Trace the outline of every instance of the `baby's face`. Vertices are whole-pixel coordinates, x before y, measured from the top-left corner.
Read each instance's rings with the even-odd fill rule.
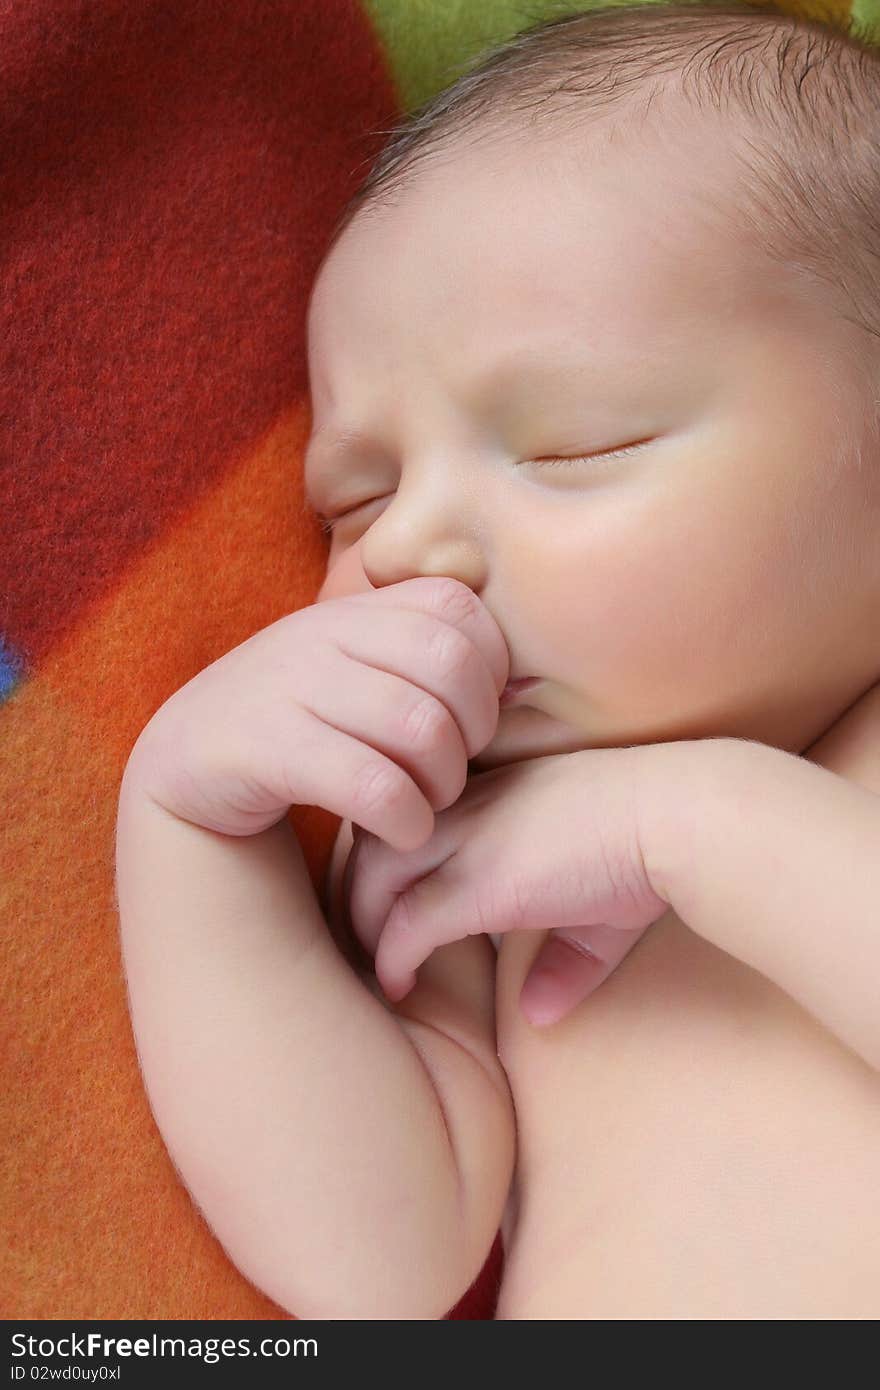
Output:
[[[707,180],[727,177],[709,147],[575,152],[571,141],[551,145],[532,138],[462,151],[421,173],[396,206],[349,225],[315,282],[308,327],[314,429],[306,461],[308,496],[319,513],[337,517],[321,599],[357,593],[420,575],[452,575],[474,589],[497,621],[510,649],[511,677],[539,676],[542,683],[501,712],[496,736],[471,766],[480,771],[520,758],[590,747],[728,735],[801,751],[880,674],[880,462],[870,438],[855,363],[867,351],[858,329],[835,319],[821,301],[708,216]]]

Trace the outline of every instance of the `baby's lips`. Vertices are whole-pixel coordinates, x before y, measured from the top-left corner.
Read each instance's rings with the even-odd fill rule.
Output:
[[[499,698],[499,704],[504,707],[516,700],[519,695],[539,684],[541,678],[535,677],[524,677],[507,682]]]

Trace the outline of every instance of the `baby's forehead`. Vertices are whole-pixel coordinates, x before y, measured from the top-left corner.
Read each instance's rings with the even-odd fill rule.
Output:
[[[729,259],[732,250],[746,247],[750,228],[736,218],[737,186],[744,176],[730,122],[684,110],[679,101],[648,124],[635,109],[575,120],[569,112],[531,127],[518,121],[487,122],[446,141],[416,160],[399,185],[396,181],[358,212],[341,240],[354,255],[381,255],[384,245],[393,264],[399,250],[417,254],[422,247],[427,270],[439,244],[453,249],[443,263],[449,275],[472,268],[464,254],[455,264],[455,252],[480,243],[485,276],[516,250],[532,253],[539,264],[564,252],[582,261],[604,250],[603,232],[617,240],[617,260],[636,261],[644,249],[657,249],[666,238],[673,256],[718,254]]]
[[[457,316],[472,335],[482,324],[506,325],[512,335],[539,343],[548,325],[570,322],[573,330],[624,336],[644,333],[645,321],[685,313],[694,324],[742,302],[761,278],[761,264],[733,221],[719,214],[725,180],[734,180],[733,168],[722,171],[716,158],[713,178],[695,177],[693,149],[671,139],[646,146],[607,125],[600,131],[533,134],[529,141],[513,139],[510,131],[493,132],[490,139],[449,146],[388,200],[356,216],[322,268],[313,293],[311,331],[322,339],[339,338],[353,314],[392,330],[404,319],[410,332],[416,319],[428,325]]]
[[[611,374],[659,380],[663,360],[674,377],[708,373],[722,336],[747,344],[774,329],[796,329],[830,342],[838,312],[830,292],[794,257],[787,261],[767,252],[766,221],[745,213],[743,150],[722,118],[699,119],[679,107],[663,112],[663,120],[593,123],[585,132],[570,121],[521,134],[507,126],[446,145],[380,204],[355,217],[322,270],[320,311],[309,322],[310,375],[351,381],[369,359],[376,371],[412,381],[412,360],[476,394],[479,367],[509,345],[552,357],[567,344],[570,357],[602,362],[603,392]]]

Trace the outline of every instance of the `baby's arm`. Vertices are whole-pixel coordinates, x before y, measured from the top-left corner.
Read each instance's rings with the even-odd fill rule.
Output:
[[[512,1173],[515,1129],[510,1094],[496,1052],[494,1022],[494,954],[485,938],[472,938],[437,951],[410,996],[395,1008],[369,993],[334,945],[317,902],[296,836],[286,818],[253,837],[226,836],[176,817],[145,794],[132,758],[122,783],[117,829],[117,893],[130,1008],[148,1097],[176,1167],[222,1244],[247,1277],[280,1305],[301,1318],[442,1319],[479,1273],[499,1227]]]
[[[645,820],[641,837],[648,874],[655,889],[688,927],[771,979],[870,1064],[880,1069],[880,796],[798,756],[756,742],[724,739],[705,743],[657,745],[656,756],[643,764],[651,782],[640,802]]]

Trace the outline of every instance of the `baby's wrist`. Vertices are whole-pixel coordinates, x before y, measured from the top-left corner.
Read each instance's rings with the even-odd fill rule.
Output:
[[[654,892],[681,916],[689,889],[701,864],[723,831],[723,816],[738,804],[744,816],[748,814],[749,798],[755,796],[755,775],[749,772],[755,758],[768,751],[762,745],[736,738],[709,738],[666,742],[638,747],[637,800],[640,847],[648,880]]]

